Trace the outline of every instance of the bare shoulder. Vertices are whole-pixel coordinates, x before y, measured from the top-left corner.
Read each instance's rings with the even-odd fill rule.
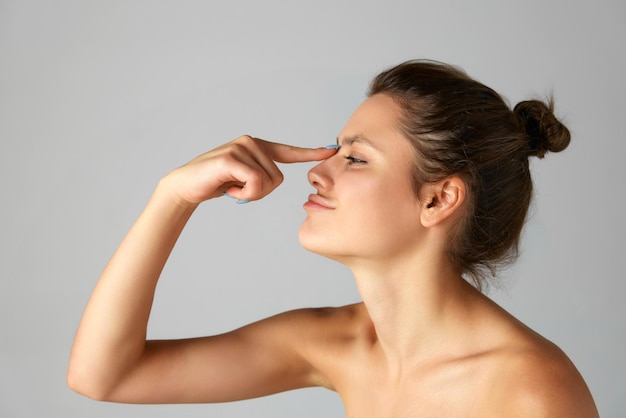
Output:
[[[290,311],[280,315],[288,326],[291,336],[291,340],[297,345],[296,349],[300,355],[311,367],[310,381],[312,385],[325,387],[332,390],[336,390],[335,383],[341,374],[341,365],[349,363],[359,348],[366,348],[374,337],[375,333],[370,320],[362,303],[337,307],[307,308]]]
[[[311,333],[334,331],[343,334],[351,329],[353,325],[358,324],[363,318],[364,308],[362,302],[348,305],[336,307],[328,307],[302,308],[285,312],[280,314],[276,318],[289,323],[298,327],[306,325],[317,325],[312,328],[305,327],[304,332],[313,332]]]
[[[529,330],[524,339],[513,346],[500,350],[494,363],[498,372],[494,382],[494,394],[501,408],[507,411],[506,416],[537,417],[565,416],[570,417],[597,417],[598,415],[592,396],[583,378],[572,362],[563,351],[554,344]]]
[[[290,324],[291,331],[297,333],[302,343],[314,350],[340,348],[345,346],[350,342],[354,342],[367,336],[373,329],[362,303],[358,303],[339,307],[305,308],[283,313],[283,320]]]

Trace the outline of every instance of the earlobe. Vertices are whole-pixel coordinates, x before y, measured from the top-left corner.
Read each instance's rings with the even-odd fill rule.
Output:
[[[427,196],[428,202],[422,209],[420,217],[421,222],[424,227],[429,227],[437,225],[447,219],[451,219],[453,214],[458,213],[465,199],[465,192],[466,190],[464,182],[457,176],[453,176],[435,184],[426,186],[426,190],[425,196]]]

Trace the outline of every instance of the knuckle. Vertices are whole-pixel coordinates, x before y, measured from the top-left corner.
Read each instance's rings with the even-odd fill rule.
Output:
[[[241,136],[235,140],[235,143],[246,145],[249,145],[254,143],[256,139],[249,135],[243,135]]]
[[[254,154],[259,152],[263,152],[262,144],[258,139],[253,137],[249,135],[243,135],[238,138],[231,143],[233,147],[237,153],[244,152],[248,154]]]

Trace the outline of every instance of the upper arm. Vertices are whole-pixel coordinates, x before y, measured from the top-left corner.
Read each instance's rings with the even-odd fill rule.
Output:
[[[178,340],[148,341],[142,358],[106,398],[111,401],[130,403],[172,403],[223,402],[256,397],[293,389],[317,385],[323,380],[309,358],[310,351],[322,349],[324,326],[313,310],[299,310],[284,313],[246,326],[231,332],[216,336]]]

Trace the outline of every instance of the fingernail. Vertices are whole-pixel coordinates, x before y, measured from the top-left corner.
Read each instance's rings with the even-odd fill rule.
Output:
[[[330,144],[332,145],[328,145],[323,148],[327,149],[338,149],[341,147],[337,144]]]
[[[235,204],[243,204],[248,203],[251,201],[248,199],[239,199],[233,196],[232,196],[225,192],[223,192],[223,196],[225,196],[234,200],[236,200]]]

